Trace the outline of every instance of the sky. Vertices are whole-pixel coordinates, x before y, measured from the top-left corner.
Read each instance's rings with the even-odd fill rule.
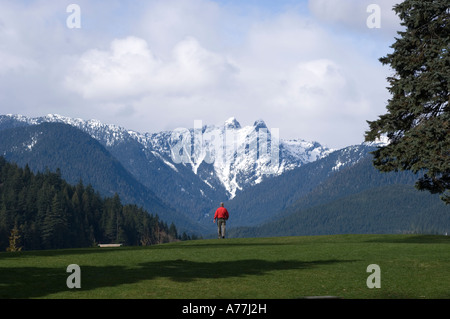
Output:
[[[375,120],[384,113],[389,97],[387,78],[393,72],[378,60],[389,53],[401,26],[392,8],[399,0],[151,0],[140,1],[96,0],[45,1],[19,0],[14,1],[0,0],[0,114],[20,114],[33,117],[54,113],[74,118],[93,119],[143,133],[194,127],[195,120],[201,120],[203,124],[220,124],[234,116],[242,126],[251,125],[257,120],[264,120],[269,129],[277,127],[281,139],[300,139],[317,142],[334,149],[363,142],[368,120]]]

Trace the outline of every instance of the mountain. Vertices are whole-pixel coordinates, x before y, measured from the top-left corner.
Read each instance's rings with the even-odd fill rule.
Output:
[[[271,164],[272,157],[265,154],[271,150],[272,134],[263,121],[258,119],[253,126],[242,127],[235,118],[230,118],[221,125],[202,125],[201,121],[196,121],[193,128],[184,130],[189,136],[188,145],[194,149],[187,161],[183,162],[184,165],[188,164],[193,172],[200,177],[207,186],[211,181],[215,186],[220,185],[224,187],[228,197],[234,197],[237,191],[260,182],[268,175],[280,175],[289,170],[320,158],[332,151],[316,142],[309,142],[302,140],[279,140],[279,158],[272,169]],[[89,120],[75,119],[53,114],[41,117],[31,118],[19,115],[6,115],[0,116],[0,128],[28,125],[34,125],[46,122],[64,123],[75,127],[87,133],[106,147],[111,149],[121,144],[136,142],[147,157],[149,152],[167,166],[176,171],[181,163],[175,163],[171,155],[172,143],[174,132],[144,133],[144,134],[129,130],[115,125],[103,124],[96,120]],[[198,168],[205,163],[212,164],[213,178]],[[211,149],[217,154],[210,162],[205,158]],[[195,145],[200,145],[197,151]]]
[[[148,245],[173,241],[179,238],[176,227],[172,224],[168,226],[157,217],[150,214],[136,205],[123,205],[119,196],[107,197],[100,196],[91,186],[86,186],[79,182],[75,185],[70,185],[57,173],[48,172],[34,174],[28,166],[21,168],[0,157],[0,251],[16,251],[23,250],[74,248],[94,246],[98,243],[120,243],[126,245]]]
[[[54,172],[59,169],[63,178],[74,185],[81,180],[86,184],[90,184],[104,196],[113,196],[116,192],[126,204],[135,204],[143,207],[151,213],[158,216],[168,223],[175,222],[183,229],[197,230],[200,228],[189,217],[179,213],[142,184],[101,144],[86,133],[70,125],[62,123],[43,123],[34,125],[22,126],[13,125],[8,129],[1,130],[0,139],[0,155],[6,159],[14,162],[23,168],[26,164],[35,172],[49,170]]]
[[[376,170],[372,164],[372,157],[369,153],[356,163],[332,174],[303,193],[295,196],[296,200],[292,201],[283,209],[277,209],[275,214],[258,225],[250,227],[238,227],[230,230],[230,236],[239,237],[250,237],[314,235],[356,233],[395,233],[422,232],[443,234],[450,232],[450,206],[444,204],[437,195],[433,195],[427,192],[419,192],[414,186],[417,176],[409,172],[383,173]],[[328,161],[324,159],[310,165],[322,165],[321,161]],[[278,196],[282,191],[275,191],[274,197]]]
[[[238,213],[232,223],[237,226],[253,225],[274,219],[278,214],[286,209],[300,198],[304,197],[308,198],[313,191],[328,180],[333,178],[339,172],[347,168],[351,168],[360,161],[368,157],[376,148],[372,145],[360,144],[333,151],[326,156],[288,171],[281,175],[274,177],[270,181],[261,183],[247,189],[226,203],[230,210]]]
[[[302,140],[280,140],[277,131],[268,129],[263,120],[256,120],[252,126],[242,127],[234,117],[219,125],[204,125],[200,121],[196,121],[193,128],[185,129],[180,132],[174,131],[151,133],[139,133],[114,125],[103,124],[95,120],[75,119],[52,114],[43,117],[31,118],[19,115],[8,115],[0,116],[0,129],[36,125],[44,123],[63,123],[79,129],[95,139],[131,173],[135,179],[164,201],[171,204],[173,208],[192,219],[196,223],[210,227],[210,216],[219,202],[233,198],[243,191],[268,179],[282,175],[286,172],[323,157],[330,153],[329,149],[316,142],[309,142]],[[178,154],[172,151],[179,148]]]
[[[252,126],[241,127],[240,123],[234,118],[230,118],[222,125],[202,125],[201,121],[192,129],[186,129],[181,136],[185,143],[180,142],[175,145],[183,146],[188,149],[188,153],[178,157],[178,162],[190,166],[193,172],[208,185],[215,187],[221,186],[225,188],[227,197],[231,199],[244,189],[257,184],[266,179],[278,175],[309,162],[314,161],[328,154],[330,150],[316,142],[308,142],[301,140],[280,140],[278,136],[273,136],[273,130],[269,130],[263,120],[255,121]],[[173,142],[174,132],[146,135],[152,148],[157,151],[168,160],[174,162],[173,149]]]
[[[193,127],[153,133],[139,133],[118,126],[103,124],[95,120],[83,120],[54,115],[32,118],[16,115],[0,115],[0,153],[24,165],[29,162],[40,169],[61,167],[61,172],[76,181],[81,175],[85,183],[97,183],[95,188],[109,192],[122,192],[120,197],[144,206],[151,213],[157,210],[160,217],[168,222],[174,222],[178,229],[201,234],[203,236],[216,232],[212,217],[219,202],[225,202],[230,211],[229,232],[232,236],[264,236],[296,234],[315,234],[347,232],[404,232],[420,229],[442,231],[448,224],[448,207],[442,205],[436,196],[417,192],[412,185],[418,177],[406,172],[382,174],[372,166],[371,153],[380,144],[374,143],[349,146],[338,150],[331,150],[316,142],[280,139],[278,129],[269,129],[262,119],[243,127],[234,117],[218,125],[206,125],[196,120]],[[41,136],[43,127],[50,130],[45,137]],[[61,125],[57,128],[46,127],[52,123]]]

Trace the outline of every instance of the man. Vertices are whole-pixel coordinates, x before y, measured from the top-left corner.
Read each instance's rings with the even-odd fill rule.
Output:
[[[226,221],[229,217],[229,214],[227,210],[224,206],[224,203],[222,202],[217,210],[216,210],[213,221],[215,224],[217,218],[218,234],[218,238],[225,238]]]

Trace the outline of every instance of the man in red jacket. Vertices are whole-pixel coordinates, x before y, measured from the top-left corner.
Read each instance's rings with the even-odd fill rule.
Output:
[[[219,208],[216,210],[213,221],[215,223],[217,218],[218,232],[218,238],[225,238],[226,220],[228,220],[229,216],[228,210],[224,207],[224,203],[221,203]]]

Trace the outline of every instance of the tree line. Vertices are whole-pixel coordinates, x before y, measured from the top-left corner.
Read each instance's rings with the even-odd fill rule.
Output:
[[[174,241],[192,239],[185,233],[179,235],[174,224],[168,225],[156,215],[152,215],[141,207],[131,204],[123,205],[118,194],[111,197],[103,197],[89,185],[84,185],[82,181],[75,185],[71,185],[62,179],[60,170],[33,173],[27,165],[23,168],[0,157],[0,250],[26,250],[71,248],[95,246],[100,243],[120,243],[126,245],[149,245]]]

